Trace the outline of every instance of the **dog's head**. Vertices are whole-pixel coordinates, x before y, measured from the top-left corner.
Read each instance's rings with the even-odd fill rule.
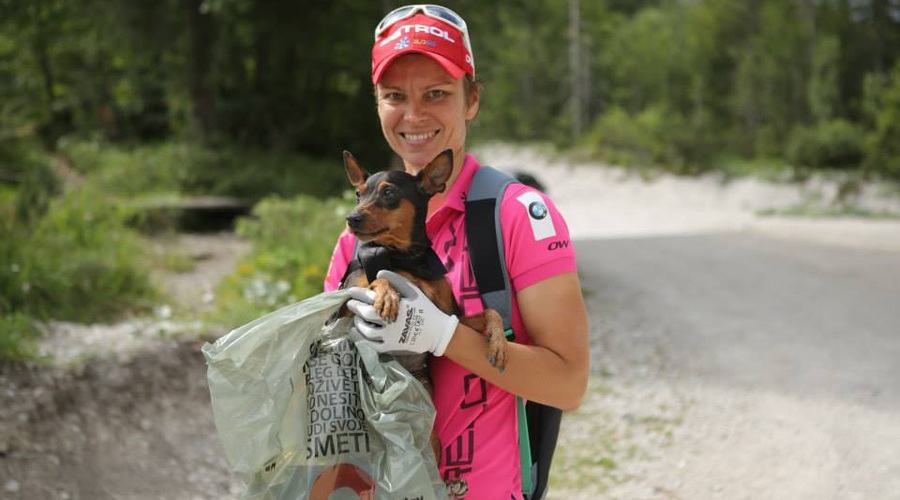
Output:
[[[403,171],[384,171],[369,175],[349,152],[344,151],[344,165],[351,183],[356,188],[357,206],[346,219],[348,229],[363,243],[372,243],[401,250],[406,250],[425,240],[425,220],[429,199],[435,194],[444,191],[453,168],[453,152],[448,149],[441,153],[415,176]]]

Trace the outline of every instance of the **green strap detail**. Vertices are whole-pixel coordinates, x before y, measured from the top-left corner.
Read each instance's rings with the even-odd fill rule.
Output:
[[[522,398],[517,396],[517,406],[520,454],[520,461],[522,484],[522,491],[526,496],[530,496],[534,489],[534,485],[532,479],[532,463],[531,448],[526,413],[526,403]]]

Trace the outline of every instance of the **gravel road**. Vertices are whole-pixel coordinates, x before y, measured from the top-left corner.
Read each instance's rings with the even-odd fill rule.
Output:
[[[896,220],[759,217],[760,210],[784,211],[800,206],[834,208],[838,182],[815,178],[802,185],[771,184],[748,178],[726,183],[717,175],[688,179],[661,175],[648,181],[626,170],[573,164],[562,158],[531,162],[533,151],[489,146],[480,157],[485,162],[510,170],[524,170],[541,178],[567,219],[576,243],[592,325],[593,376],[589,396],[580,410],[566,415],[551,485],[553,499],[895,499],[900,491],[900,446],[900,403],[900,312],[900,223]],[[900,200],[877,184],[863,185],[854,206],[865,211],[900,214]]]
[[[758,210],[783,209],[811,202],[829,204],[837,185],[816,179],[801,186],[743,180],[727,183],[713,175],[692,180],[659,175],[648,181],[625,170],[578,164],[521,147],[487,146],[476,152],[482,161],[502,168],[529,171],[541,179],[567,218],[579,251],[592,327],[593,378],[583,408],[566,415],[552,482],[552,499],[889,499],[900,489],[900,407],[897,335],[900,325],[889,298],[899,296],[900,223],[889,220],[803,220],[757,216]],[[41,348],[58,359],[57,367],[0,368],[0,499],[236,499],[243,485],[225,463],[212,422],[200,345],[204,326],[171,321],[164,307],[157,316],[114,325],[55,325]],[[212,286],[247,246],[229,234],[176,239],[199,263],[191,273],[164,277],[173,294],[194,307],[205,307]],[[900,199],[884,195],[880,187],[865,185],[855,203],[866,210],[900,213]],[[856,326],[838,313],[846,300],[859,305],[862,321]],[[830,290],[826,301],[815,300],[820,290]],[[765,281],[774,272],[781,281]],[[788,300],[796,292],[805,300]]]

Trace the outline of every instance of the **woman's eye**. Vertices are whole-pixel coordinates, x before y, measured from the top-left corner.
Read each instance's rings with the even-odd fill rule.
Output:
[[[446,95],[446,92],[442,90],[433,90],[428,92],[428,97],[432,99],[436,99],[442,97]]]

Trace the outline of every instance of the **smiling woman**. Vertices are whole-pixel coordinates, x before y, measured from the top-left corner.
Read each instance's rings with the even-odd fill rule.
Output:
[[[441,334],[440,347],[404,344],[404,350],[431,354],[428,368],[434,385],[435,431],[443,447],[438,458],[441,475],[448,485],[467,487],[448,491],[451,497],[473,499],[542,499],[545,484],[533,490],[522,477],[531,478],[531,471],[522,471],[520,459],[519,420],[517,397],[566,410],[578,407],[585,392],[589,367],[588,324],[577,271],[574,247],[570,245],[567,224],[547,195],[529,186],[515,183],[508,186],[499,201],[499,223],[505,257],[501,264],[510,280],[512,296],[511,323],[516,341],[508,346],[506,370],[501,371],[490,364],[489,345],[482,333],[458,322],[456,317],[439,312],[429,316],[430,333],[418,336],[425,339]],[[466,23],[458,14],[438,5],[410,5],[391,12],[377,25],[372,53],[372,77],[383,136],[411,175],[418,175],[444,151],[452,151],[452,170],[444,188],[430,198],[425,227],[435,253],[441,261],[461,317],[477,314],[485,309],[471,270],[464,201],[480,163],[466,151],[467,123],[478,115],[482,91],[475,78],[475,61]],[[338,240],[325,281],[326,290],[338,289],[348,266],[354,258],[357,239],[346,230]],[[402,297],[403,307],[436,310],[427,298],[420,294]],[[381,332],[382,338],[395,330],[389,324],[359,330]],[[374,346],[397,345],[386,341]]]
[[[381,80],[376,87],[378,102],[378,113],[383,133],[392,149],[403,159],[406,170],[411,173],[416,173],[446,149],[452,149],[457,168],[463,163],[467,121],[474,119],[478,110],[480,92],[476,91],[467,97],[462,79],[452,79],[443,68],[431,58],[420,54],[408,54],[399,58],[385,71]]]

